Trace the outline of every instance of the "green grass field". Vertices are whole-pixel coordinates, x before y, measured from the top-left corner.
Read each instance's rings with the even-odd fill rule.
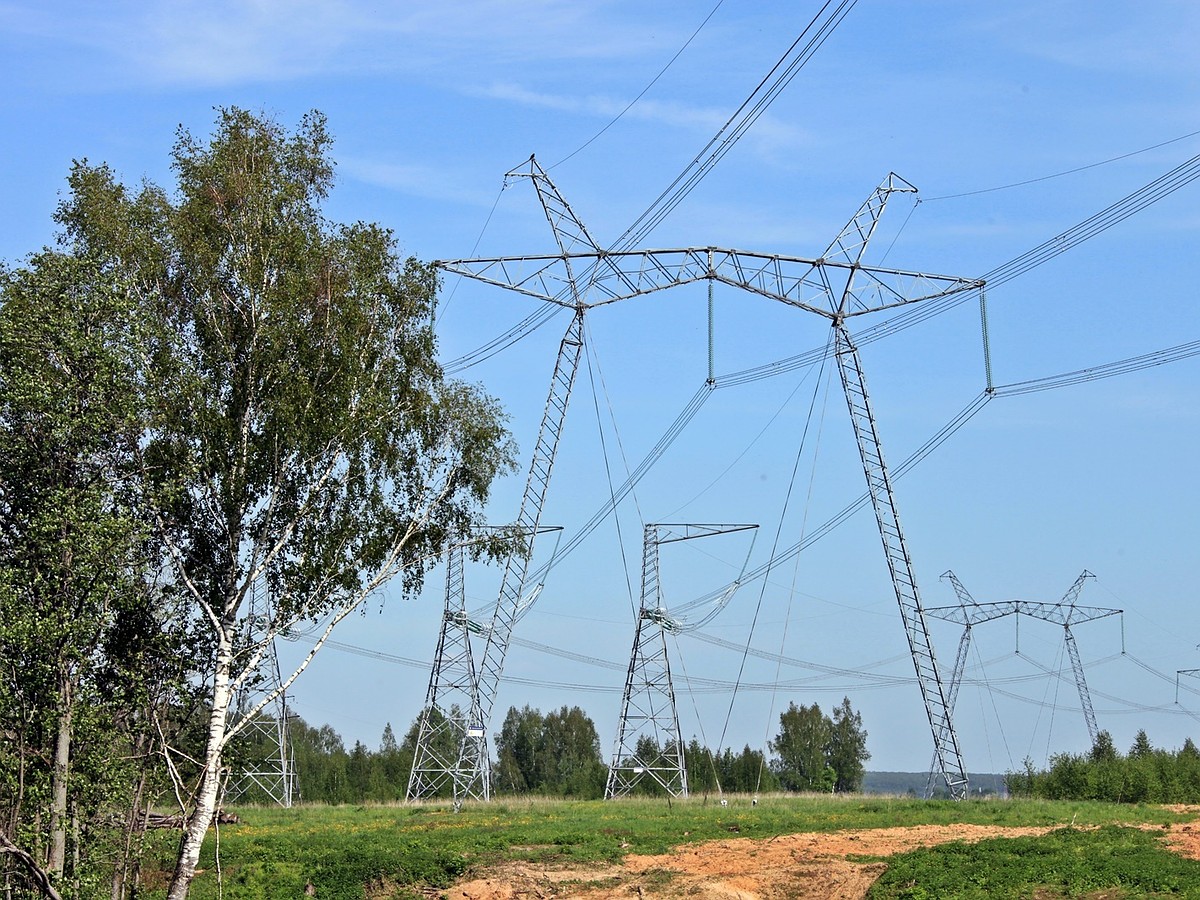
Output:
[[[318,898],[362,899],[376,885],[373,897],[426,895],[497,863],[516,860],[582,866],[618,861],[625,853],[660,853],[681,844],[730,837],[767,838],[781,834],[934,824],[966,823],[1002,826],[1059,826],[1043,838],[1001,838],[970,845],[956,843],[889,857],[887,871],[870,893],[872,898],[1081,897],[1200,897],[1200,863],[1179,858],[1158,844],[1156,832],[1116,826],[1147,825],[1164,827],[1193,817],[1157,807],[1065,802],[980,800],[961,803],[851,796],[847,797],[769,797],[752,806],[748,798],[731,798],[727,808],[710,799],[599,802],[506,799],[488,804],[469,804],[456,814],[448,805],[269,808],[237,808],[241,822],[210,833],[191,896],[200,900],[222,897],[231,900],[302,897],[307,884]],[[170,867],[174,835],[158,834],[147,872],[150,898]]]

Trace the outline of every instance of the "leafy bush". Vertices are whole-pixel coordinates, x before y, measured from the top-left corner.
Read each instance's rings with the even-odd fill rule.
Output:
[[[1175,856],[1163,848],[1154,832],[1110,825],[1095,829],[1064,828],[1036,838],[991,839],[972,844],[957,842],[889,857],[887,869],[867,895],[870,900],[914,900],[933,897],[942,900],[970,900],[995,897],[1073,897],[1086,895],[1132,897],[1151,897],[1165,895],[1200,896],[1200,863]]]
[[[1189,741],[1177,752],[1151,748],[1144,732],[1139,732],[1138,739],[1128,755],[1123,756],[1113,748],[1108,732],[1101,732],[1091,752],[1087,754],[1059,754],[1051,757],[1048,769],[1038,772],[1027,759],[1023,772],[1008,774],[1007,785],[1012,796],[1058,800],[1095,800],[1117,803],[1200,803],[1200,755]]]

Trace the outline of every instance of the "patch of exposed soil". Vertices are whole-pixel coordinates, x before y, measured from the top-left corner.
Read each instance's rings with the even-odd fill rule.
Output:
[[[789,835],[761,840],[738,838],[682,846],[664,855],[627,856],[621,864],[582,869],[536,863],[512,863],[489,870],[484,876],[460,883],[444,893],[447,900],[549,900],[568,897],[583,900],[671,900],[682,897],[699,900],[860,900],[888,865],[884,861],[860,862],[848,858],[886,857],[920,847],[955,841],[973,842],[994,837],[1039,836],[1061,826],[1012,828],[959,824],[948,826],[932,825]],[[1162,832],[1167,847],[1185,857],[1200,860],[1200,806],[1174,806],[1167,809],[1197,816],[1196,820],[1170,826]]]
[[[444,893],[448,900],[549,900],[568,897],[583,900],[608,900],[692,898],[699,900],[860,900],[886,868],[886,862],[856,862],[847,857],[885,857],[919,847],[954,841],[973,842],[992,837],[1038,836],[1061,826],[1013,828],[959,824],[948,826],[929,825],[826,833],[796,834],[761,840],[739,838],[682,846],[664,855],[628,856],[621,864],[583,869],[515,862],[489,871],[486,876],[463,882]],[[1168,847],[1187,858],[1200,859],[1200,819],[1168,827],[1163,836]],[[1200,814],[1200,807],[1172,807],[1173,811]]]
[[[1200,821],[1193,821],[1170,826],[1164,838],[1167,845],[1171,850],[1188,859],[1200,860]],[[1166,807],[1175,812],[1192,814],[1200,816],[1200,806],[1175,805]]]
[[[627,857],[620,865],[582,870],[514,863],[489,872],[486,877],[460,883],[446,893],[448,900],[547,900],[559,897],[605,900],[653,895],[660,898],[687,897],[699,900],[781,900],[785,898],[827,898],[831,900],[859,900],[887,866],[883,862],[852,862],[847,856],[884,857],[918,847],[958,840],[972,842],[991,837],[1010,837],[1045,834],[1051,828],[1003,828],[961,824],[790,835],[762,840],[739,838],[684,846],[664,855]],[[1200,851],[1200,829],[1195,833],[1196,847]]]

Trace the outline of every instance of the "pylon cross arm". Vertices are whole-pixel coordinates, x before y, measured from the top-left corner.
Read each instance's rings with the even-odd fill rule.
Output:
[[[438,268],[566,307],[592,307],[702,280],[714,280],[827,317],[850,317],[978,289],[983,283],[975,279],[860,264],[836,259],[817,259],[713,247],[695,247],[614,252],[600,251],[552,255],[535,255],[438,261]]]

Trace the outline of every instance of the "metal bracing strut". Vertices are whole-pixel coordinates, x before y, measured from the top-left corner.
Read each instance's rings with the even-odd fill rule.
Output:
[[[862,206],[820,258],[793,257],[713,247],[648,250],[570,252],[560,236],[560,254],[444,261],[438,267],[579,311],[666,288],[705,280],[721,282],[830,319],[834,328],[838,360],[893,581],[943,774],[954,797],[966,794],[966,775],[904,542],[871,411],[860,364],[845,325],[851,318],[918,302],[947,299],[984,288],[980,280],[865,265],[862,259],[892,193],[913,192],[916,188],[891,173]],[[554,219],[560,212],[574,223],[568,207],[542,201],[557,237],[567,233]],[[541,191],[549,181],[531,158],[529,174]],[[587,242],[586,230],[575,231]]]
[[[626,795],[644,776],[653,779],[671,796],[688,796],[688,784],[680,729],[670,669],[666,638],[670,623],[660,605],[658,526],[645,525],[641,600],[632,652],[624,690],[616,740],[605,792],[605,799]]]
[[[946,690],[946,702],[952,717],[955,712],[958,694],[965,669],[971,641],[971,628],[969,624],[964,630],[959,642],[955,660],[949,683]],[[939,760],[935,749],[930,765],[925,797],[929,799],[934,795],[934,786],[939,770]]]
[[[968,620],[964,628],[963,634],[960,640],[950,681],[947,694],[947,701],[952,713],[956,705],[958,695],[966,665],[970,645],[972,624],[968,615]],[[978,605],[952,571],[948,570],[940,578],[950,581],[959,599],[961,607],[966,611],[970,607]]]
[[[823,255],[823,259],[840,261],[848,270],[821,269],[833,315],[835,354],[887,563],[933,739],[935,760],[952,798],[961,799],[968,791],[968,777],[953,723],[953,709],[939,671],[912,564],[885,461],[859,355],[845,324],[846,316],[874,310],[871,274],[861,275],[863,257],[893,192],[916,193],[916,187],[891,173],[868,198]],[[862,294],[860,278],[866,281],[867,294]],[[833,275],[845,278],[840,284],[830,280]],[[884,306],[892,303],[883,296]]]
[[[1069,625],[1064,625],[1064,637],[1072,667],[1091,743],[1095,745],[1098,735],[1098,728],[1095,714],[1084,674],[1084,670],[1076,642]]]
[[[1066,644],[1091,741],[1094,747],[1099,733],[1094,710],[1085,678],[1084,671],[1075,639],[1071,629],[1072,620],[1087,621],[1086,616],[1076,619],[1075,612],[1078,608],[1076,602],[1086,580],[1095,576],[1085,569],[1068,590],[1059,604],[1060,609],[1067,610],[1063,616],[1064,640]]]
[[[561,342],[516,524],[520,534],[524,535],[525,546],[508,557],[491,623],[486,629],[485,650],[479,660],[454,763],[443,762],[445,776],[453,780],[455,798],[490,798],[490,772],[486,735],[515,621],[526,604],[523,598],[529,563],[582,350],[586,286],[579,285],[572,253],[580,247],[597,254],[599,247],[533,157],[529,158],[526,169],[511,171],[505,179],[523,177],[531,179],[560,250],[559,259],[565,273],[566,288],[548,299],[573,309],[574,316]],[[418,742],[417,755],[430,760],[438,758],[427,740]],[[446,639],[446,633],[460,626],[444,619],[439,645]],[[595,277],[597,269],[594,260],[588,259],[585,280]],[[431,686],[439,676],[436,670],[431,674]],[[461,274],[477,277],[473,272],[459,270]]]
[[[967,620],[958,645],[954,664],[946,693],[946,700],[952,716],[955,710],[959,691],[965,671],[971,641],[972,623],[966,609],[977,605],[974,599],[967,591],[953,572],[948,570],[940,578],[951,583],[958,597]],[[938,772],[939,761],[935,750],[930,766],[925,798],[933,797],[935,778]]]
[[[644,529],[644,540],[641,597],[632,652],[625,685],[613,756],[604,797],[610,799],[626,795],[644,778],[652,778],[671,796],[688,796],[688,785],[684,749],[670,669],[666,634],[688,628],[683,622],[671,616],[664,603],[660,577],[659,548],[662,544],[754,529],[756,525],[647,524]]]
[[[266,677],[262,682],[239,690],[236,701],[239,714],[244,716],[267,695],[276,695],[244,728],[237,741],[250,748],[248,757],[231,775],[226,798],[228,802],[260,802],[263,795],[276,805],[290,809],[297,796],[297,780],[293,748],[290,739],[290,721],[286,695],[281,689],[282,682],[275,640],[267,636],[274,611],[265,592],[256,581],[250,592],[245,638],[248,645],[270,641],[259,667]]]
[[[490,797],[490,777],[486,735],[514,625],[518,615],[534,543],[582,349],[584,310],[578,309],[561,343],[516,525],[525,542],[525,550],[507,557],[499,594],[478,672],[476,697],[469,714],[460,757],[456,764],[455,797],[474,796]]]

